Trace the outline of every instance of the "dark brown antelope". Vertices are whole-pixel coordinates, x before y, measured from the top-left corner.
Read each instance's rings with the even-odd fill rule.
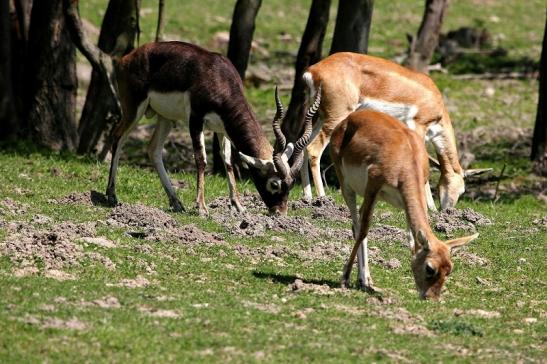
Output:
[[[250,167],[251,177],[262,199],[271,213],[286,214],[288,193],[302,164],[303,150],[309,141],[311,130],[311,120],[321,98],[318,92],[315,104],[308,111],[306,131],[296,143],[287,145],[279,127],[282,111],[276,89],[276,102],[279,108],[273,123],[279,147],[274,151],[244,96],[241,79],[231,62],[220,54],[210,52],[192,44],[180,42],[164,42],[143,45],[122,58],[116,66],[116,77],[122,111],[122,119],[115,129],[113,135],[112,156],[109,179],[106,194],[110,203],[117,204],[115,182],[121,149],[129,133],[145,114],[149,119],[155,115],[157,119],[155,130],[148,148],[149,157],[158,173],[171,205],[175,211],[183,211],[184,207],[176,195],[164,166],[162,156],[163,145],[175,121],[188,122],[197,170],[197,196],[196,201],[200,214],[207,214],[204,196],[204,171],[207,163],[204,142],[204,125],[220,135],[221,151],[228,177],[231,203],[239,212],[244,210],[239,198],[232,166],[231,143],[238,150],[242,158]],[[293,153],[293,167],[287,161]]]
[[[367,236],[376,199],[383,199],[394,206],[405,210],[409,231],[408,235],[412,253],[412,269],[418,291],[422,298],[438,298],[445,280],[452,271],[452,263],[450,257],[450,249],[465,244],[476,238],[478,234],[443,242],[435,236],[429,225],[424,185],[428,182],[429,172],[428,156],[422,137],[399,121],[389,115],[369,109],[364,109],[352,113],[337,126],[332,133],[331,144],[331,154],[341,186],[341,190],[352,217],[355,243],[343,273],[342,286],[348,286],[352,266],[356,255],[358,256],[358,277],[360,286],[371,291],[375,290],[370,273],[368,261]],[[356,194],[364,197],[359,216],[356,203]]]

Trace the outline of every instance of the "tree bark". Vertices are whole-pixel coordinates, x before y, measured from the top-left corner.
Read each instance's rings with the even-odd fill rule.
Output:
[[[229,42],[227,56],[233,64],[244,81],[245,73],[248,64],[255,27],[255,20],[262,2],[262,0],[238,0],[235,6],[230,31],[230,40]]]
[[[36,1],[32,6],[29,36],[27,63],[25,69],[27,80],[25,86],[28,91],[25,100],[26,117],[29,123],[31,139],[38,144],[54,150],[74,150],[77,139],[77,133],[75,117],[77,82],[75,60],[75,48],[65,24],[62,0],[51,0],[47,1]]]
[[[532,149],[531,158],[534,163],[533,165],[533,169],[536,174],[543,176],[547,176],[547,121],[546,117],[547,107],[547,76],[546,72],[547,68],[547,21],[544,33],[540,63],[539,90],[539,96],[537,112],[533,136],[532,143]]]
[[[297,56],[295,67],[295,78],[288,109],[282,125],[282,130],[286,137],[287,141],[294,142],[300,134],[303,127],[305,112],[305,84],[301,77],[307,67],[317,62],[321,59],[322,45],[328,22],[330,6],[331,0],[313,0],[311,5],[310,12]]]
[[[158,20],[157,24],[155,42],[159,42],[163,40],[164,22],[165,21],[164,14],[164,0],[159,0],[158,5]]]
[[[330,54],[346,51],[366,54],[368,50],[368,42],[372,17],[374,0],[340,0],[337,13],[336,22]]]
[[[416,40],[409,34],[409,46],[408,55],[405,64],[409,68],[426,73],[435,49],[437,47],[444,16],[449,4],[449,0],[426,0],[425,11],[418,32]]]
[[[18,119],[16,112],[12,81],[11,44],[11,23],[10,19],[12,12],[10,12],[9,0],[0,0],[0,139],[4,140],[14,138],[17,130]]]
[[[120,110],[117,104],[117,100],[113,95],[110,84],[101,71],[94,67],[78,129],[79,137],[78,153],[96,153],[100,148],[99,144],[107,142],[108,136],[112,127],[120,117]],[[102,24],[98,44],[99,49],[113,58],[119,58],[133,49],[138,26],[137,21],[139,1],[131,0],[110,0]],[[78,0],[70,0],[74,3]]]

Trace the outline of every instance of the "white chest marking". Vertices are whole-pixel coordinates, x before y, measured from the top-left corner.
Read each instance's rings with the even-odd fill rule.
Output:
[[[357,109],[364,109],[368,108],[385,113],[405,123],[410,129],[415,130],[416,127],[414,119],[418,112],[418,108],[414,105],[384,101],[382,100],[370,98],[364,98],[357,107]]]
[[[345,163],[343,159],[341,168],[344,176],[344,184],[360,196],[364,196],[368,180],[368,166],[364,164],[360,165],[353,165]],[[397,189],[388,185],[383,185],[378,195],[378,198],[387,202],[397,208],[404,209],[404,202],[401,195]]]
[[[158,114],[167,119],[175,121],[180,120],[184,122],[188,122],[191,110],[190,100],[190,96],[189,92],[167,92],[149,91],[148,95],[150,107]]]
[[[368,166],[364,164],[360,165],[354,165],[346,163],[343,159],[341,167],[344,178],[344,184],[349,187],[359,195],[362,196],[364,195],[368,180]]]

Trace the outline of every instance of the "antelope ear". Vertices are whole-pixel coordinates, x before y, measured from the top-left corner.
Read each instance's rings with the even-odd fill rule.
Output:
[[[493,168],[484,168],[482,169],[468,169],[464,170],[464,177],[467,178],[469,177],[478,175],[483,174],[487,172],[493,171]]]
[[[445,243],[449,246],[450,249],[464,245],[470,242],[475,239],[479,236],[479,233],[476,233],[476,234],[464,237],[454,239],[446,241]]]
[[[417,234],[417,243],[420,245],[423,250],[429,250],[429,242],[425,234],[422,230],[419,230]]]
[[[273,161],[269,160],[265,160],[258,158],[249,156],[240,152],[239,153],[240,158],[243,162],[244,165],[248,170],[249,166],[256,168],[262,172],[267,172],[274,169]]]
[[[292,143],[288,143],[284,151],[283,152],[281,157],[284,162],[288,162],[288,161],[291,157],[294,151],[294,144]]]

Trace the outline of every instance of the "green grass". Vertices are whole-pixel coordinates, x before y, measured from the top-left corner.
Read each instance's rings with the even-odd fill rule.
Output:
[[[258,248],[281,244],[293,250],[315,244],[304,236],[290,233],[270,233],[258,238],[232,236],[211,219],[201,218],[194,213],[170,215],[181,224],[194,224],[204,230],[221,234],[228,243],[224,246],[199,245],[190,247],[166,242],[146,242],[151,248],[142,250],[143,240],[129,237],[120,229],[100,224],[96,233],[118,243],[115,249],[87,246],[83,249],[105,255],[117,265],[114,271],[90,261],[63,270],[76,276],[77,280],[57,281],[40,275],[17,277],[12,274],[17,267],[7,256],[0,256],[0,362],[312,362],[541,362],[545,361],[546,274],[545,270],[547,231],[532,221],[547,216],[547,208],[540,195],[546,179],[531,178],[526,146],[511,152],[515,141],[479,140],[482,146],[472,149],[477,158],[474,167],[494,167],[494,178],[506,164],[497,202],[490,198],[472,199],[468,191],[457,207],[469,207],[491,219],[494,224],[477,228],[481,236],[465,249],[490,261],[487,266],[473,265],[457,260],[441,303],[419,301],[410,270],[410,253],[403,245],[371,241],[369,245],[378,247],[383,257],[400,259],[402,267],[391,271],[373,264],[372,272],[376,285],[384,289],[393,304],[378,304],[376,298],[354,289],[342,293],[333,289],[330,295],[290,291],[287,286],[297,278],[337,287],[344,260],[339,259],[302,262],[294,256],[253,261],[234,253],[236,244]],[[75,192],[104,191],[109,165],[69,154],[52,154],[24,144],[0,150],[0,201],[9,197],[30,207],[20,216],[0,212],[0,241],[8,235],[5,224],[16,221],[28,222],[38,213],[54,219],[50,226],[66,221],[81,222],[106,221],[110,207],[55,204],[50,201]],[[492,130],[533,127],[537,102],[537,80],[484,81],[456,79],[452,74],[432,74],[446,98],[457,134],[485,128],[489,136]],[[446,17],[445,30],[482,24],[490,30],[499,46],[509,49],[508,60],[539,59],[546,9],[543,1],[461,1],[453,1]],[[257,20],[255,39],[268,53],[254,53],[250,62],[291,68],[311,2],[264,1]],[[234,1],[203,1],[187,2],[168,1],[166,34],[211,48],[214,33],[229,30]],[[405,32],[415,33],[421,19],[424,1],[375,2],[369,53],[390,58],[406,50]],[[122,161],[118,181],[118,197],[122,202],[146,204],[168,211],[167,199],[155,173],[149,168],[139,168]],[[272,83],[256,88],[247,86],[246,92],[260,119],[268,121],[272,113]],[[143,1],[141,44],[154,37],[156,1]],[[31,322],[33,318],[41,321],[51,318],[66,320],[73,318],[88,324],[85,330],[45,328]],[[185,206],[193,206],[196,179],[192,173],[173,173],[171,178],[185,181],[189,187],[177,191]],[[106,0],[80,2],[82,15],[95,24],[100,24]],[[207,175],[206,200],[228,195],[226,179]],[[386,223],[404,228],[404,214],[380,202],[377,213],[392,211]],[[116,286],[122,279],[144,276],[153,284],[133,289]],[[119,309],[82,304],[112,295],[120,301]],[[178,312],[179,318],[153,317],[142,311],[144,307]],[[413,325],[428,328],[430,336],[401,333],[397,330]],[[330,47],[336,7],[334,1],[324,47],[326,53]],[[350,228],[350,223],[310,220],[318,227]],[[500,312],[499,318],[486,318],[465,313],[477,309]],[[497,179],[491,178],[471,190],[494,189]],[[240,189],[256,192],[251,182],[239,182]],[[340,194],[331,188],[328,195],[343,204]],[[280,33],[292,34],[294,41],[280,41]],[[298,199],[302,191],[298,186],[291,192],[291,199]],[[310,217],[308,211],[298,210],[289,214]],[[487,96],[486,88],[495,88],[494,96]],[[283,243],[274,243],[274,236],[285,238]],[[148,275],[146,267],[153,267],[156,273]],[[538,319],[536,323],[525,323],[528,318]],[[411,321],[403,320],[405,309]],[[287,105],[289,92],[282,95]]]
[[[192,214],[170,214],[182,224],[192,223],[206,230],[221,233],[228,242],[228,246],[205,246],[187,247],[166,242],[148,243],[152,250],[145,252],[134,250],[142,241],[125,235],[122,230],[106,226],[100,227],[97,233],[119,243],[115,249],[86,247],[109,257],[118,267],[113,271],[91,262],[65,270],[77,276],[77,280],[61,282],[39,276],[15,277],[10,273],[15,267],[7,257],[0,258],[0,277],[2,288],[0,300],[0,357],[3,362],[31,362],[35,361],[72,362],[84,359],[91,362],[209,361],[325,362],[391,360],[401,357],[414,361],[518,361],[541,361],[544,356],[545,314],[545,244],[547,233],[531,222],[547,213],[545,206],[528,194],[514,199],[503,199],[498,203],[463,200],[459,207],[470,207],[493,220],[493,225],[479,227],[480,237],[466,249],[490,261],[486,267],[470,265],[457,260],[442,303],[420,302],[413,287],[408,250],[399,244],[388,245],[372,241],[387,259],[396,257],[403,263],[400,269],[388,270],[372,265],[374,280],[396,303],[379,307],[370,295],[356,290],[324,296],[311,293],[293,293],[286,286],[299,276],[307,282],[324,282],[336,288],[343,263],[340,259],[304,263],[290,256],[279,262],[263,259],[254,262],[236,255],[232,247],[241,244],[257,248],[272,245],[271,235],[255,239],[232,237],[212,221]],[[3,214],[3,219],[28,221],[37,213],[48,215],[55,221],[105,221],[110,211],[108,207],[52,204],[47,201],[77,191],[102,190],[106,184],[107,166],[82,158],[44,153],[7,151],[0,154],[0,194],[31,205],[24,215]],[[156,176],[151,170],[136,168],[122,164],[119,176],[119,197],[123,202],[142,203],[167,210],[167,200]],[[77,319],[87,324],[86,330],[46,329],[24,322],[30,316],[41,318]],[[383,314],[404,309],[421,325],[430,328],[431,336],[421,337],[411,334],[394,334],[395,328],[411,324]],[[227,194],[227,185],[223,178],[207,176],[207,200]],[[154,282],[149,287],[131,289],[111,285],[141,275]],[[176,173],[173,178],[185,180],[191,186],[179,193],[187,206],[192,206],[194,175]],[[176,311],[180,318],[152,318],[139,310],[142,306]],[[109,309],[82,305],[107,296],[116,296],[122,307]],[[454,310],[473,310],[498,311],[502,317],[489,319],[468,315],[457,317]],[[291,248],[315,243],[297,234],[284,233],[285,245]],[[388,223],[404,227],[404,215],[395,210]],[[311,220],[318,226],[349,227],[349,221],[343,224]],[[538,322],[526,325],[523,320],[530,317],[538,318]],[[153,266],[157,274],[147,274],[145,266]],[[15,187],[26,189],[24,196],[14,192]],[[478,284],[477,277],[490,282],[489,286]],[[384,204],[379,204],[379,213],[390,209]],[[297,198],[301,191],[296,187],[292,197]],[[44,305],[54,306],[51,312],[44,309]],[[329,191],[339,201],[339,193]]]

